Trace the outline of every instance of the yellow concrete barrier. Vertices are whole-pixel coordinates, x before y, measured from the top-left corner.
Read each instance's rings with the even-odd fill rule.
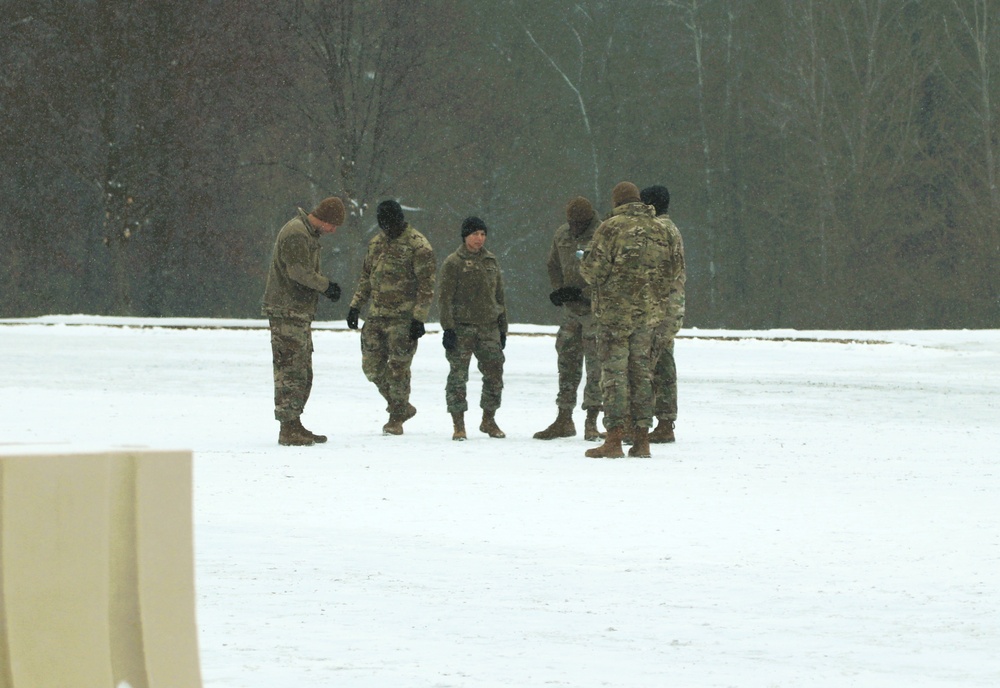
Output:
[[[0,448],[0,688],[199,688],[201,684],[195,615],[192,509],[191,452],[123,450],[83,454],[55,453],[13,446]]]

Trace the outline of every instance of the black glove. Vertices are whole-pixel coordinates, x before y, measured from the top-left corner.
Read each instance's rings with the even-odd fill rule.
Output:
[[[576,287],[563,287],[556,290],[550,294],[550,300],[558,306],[560,306],[568,302],[582,299],[582,292],[580,288]]]
[[[326,289],[323,293],[324,295],[334,302],[338,301],[341,295],[341,290],[338,284],[331,281]]]
[[[505,347],[507,339],[507,333],[501,330],[500,335],[500,347],[502,351]]]
[[[358,323],[360,312],[358,308],[350,307],[347,316],[347,324],[350,329],[354,330],[358,329],[359,323]]]
[[[412,340],[417,340],[425,334],[425,328],[424,323],[416,319],[412,319],[409,328],[409,335]]]
[[[445,329],[443,332],[442,342],[443,346],[446,350],[452,350],[456,348],[457,344],[457,332],[453,329]]]

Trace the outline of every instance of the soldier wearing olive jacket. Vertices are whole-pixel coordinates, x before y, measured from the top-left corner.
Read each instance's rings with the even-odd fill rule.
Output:
[[[564,311],[555,342],[558,371],[557,418],[550,426],[534,434],[533,438],[545,440],[575,436],[576,430],[572,416],[577,397],[577,390],[586,371],[582,408],[586,411],[584,434],[585,440],[596,440],[602,436],[597,426],[597,418],[602,406],[602,395],[600,387],[600,365],[597,354],[596,326],[591,308],[591,290],[580,274],[580,254],[589,247],[596,229],[602,222],[587,198],[576,197],[567,204],[566,211],[567,222],[556,230],[548,256],[547,269],[553,291],[548,295],[551,302]]]
[[[273,361],[274,393],[274,415],[280,423],[279,444],[301,446],[325,442],[327,437],[312,433],[301,425],[300,416],[310,395],[313,377],[311,323],[314,318],[319,294],[323,294],[335,302],[340,296],[340,287],[320,273],[320,235],[333,233],[345,218],[345,210],[340,198],[331,197],[324,200],[309,214],[299,208],[297,216],[285,224],[279,232],[274,247],[263,300],[262,314],[269,319]]]
[[[502,275],[495,255],[483,248],[489,228],[479,217],[470,217],[463,221],[461,233],[463,244],[443,262],[439,277],[439,297],[440,321],[443,332],[442,341],[450,367],[446,388],[446,404],[454,422],[453,440],[463,440],[467,437],[464,424],[464,414],[468,409],[466,391],[472,355],[476,357],[483,380],[480,404],[484,414],[479,430],[497,439],[506,436],[495,423],[495,413],[501,403],[503,384],[504,349],[507,335],[507,316]]]

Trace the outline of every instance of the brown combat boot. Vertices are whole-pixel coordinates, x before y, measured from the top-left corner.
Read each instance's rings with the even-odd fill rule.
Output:
[[[403,435],[403,423],[416,415],[416,409],[411,404],[407,404],[407,409],[402,413],[391,413],[388,421],[382,428],[383,434],[388,435]]]
[[[625,445],[630,445],[633,443],[633,439],[635,432],[635,426],[631,424],[628,424],[622,428],[622,443]]]
[[[674,425],[674,421],[668,420],[659,420],[657,426],[649,435],[649,441],[652,443],[671,443],[675,442]]]
[[[451,413],[454,427],[452,439],[456,441],[463,441],[467,439],[466,429],[464,423],[464,412]]]
[[[300,420],[297,418],[289,421],[281,421],[278,441],[280,445],[287,446],[311,446],[317,442],[316,437],[323,437],[322,442],[326,442],[326,438],[322,436],[315,436],[304,428],[301,424]]]
[[[313,441],[318,444],[327,442],[328,439],[327,436],[314,433],[307,429],[302,425],[300,420],[295,420],[298,424],[299,429],[306,434],[312,437]]]
[[[600,446],[587,450],[584,455],[593,458],[621,458],[625,456],[621,445],[622,431],[620,427],[616,427],[608,430],[604,443]]]
[[[572,409],[559,409],[557,418],[552,424],[542,431],[536,432],[533,436],[534,439],[547,440],[566,437],[573,437],[576,433],[575,426],[572,419]]]
[[[493,438],[504,438],[505,434],[497,425],[495,421],[495,412],[484,410],[481,424],[479,430]]]
[[[633,443],[628,452],[628,456],[642,458],[651,458],[648,428],[642,427],[635,427],[633,433]]]
[[[603,439],[606,435],[598,429],[597,420],[600,410],[591,408],[587,410],[587,415],[585,420],[584,433],[584,439],[588,441],[595,441],[599,439]]]

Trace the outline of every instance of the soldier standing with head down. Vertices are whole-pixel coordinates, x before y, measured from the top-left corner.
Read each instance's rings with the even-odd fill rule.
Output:
[[[495,412],[500,407],[503,384],[504,350],[508,326],[502,275],[495,255],[484,248],[488,227],[479,217],[467,217],[461,225],[462,245],[445,259],[440,271],[439,290],[440,323],[443,330],[442,342],[450,368],[446,386],[446,403],[453,420],[453,440],[465,440],[467,436],[464,423],[464,414],[468,409],[466,393],[471,357],[476,356],[479,371],[483,377],[480,404],[483,412],[480,431],[494,438],[503,438],[506,434],[496,425]]]
[[[674,427],[678,412],[677,397],[677,376],[674,352],[674,338],[683,325],[685,309],[685,286],[686,274],[681,233],[668,215],[670,196],[668,189],[660,184],[642,189],[640,196],[643,202],[654,207],[657,217],[671,236],[676,247],[674,259],[678,265],[677,275],[668,294],[666,317],[654,332],[653,353],[656,362],[653,373],[652,387],[654,400],[654,414],[657,419],[656,428],[648,434],[650,443],[669,443],[675,441]]]
[[[590,288],[580,274],[578,253],[589,246],[600,220],[589,201],[582,197],[575,197],[566,206],[567,222],[556,230],[548,256],[547,268],[552,288],[549,298],[554,305],[564,310],[555,345],[557,350],[559,387],[556,400],[558,411],[557,419],[547,428],[534,434],[534,438],[543,440],[575,436],[576,430],[572,417],[585,365],[586,373],[582,407],[586,412],[584,437],[587,441],[601,438],[596,419],[602,407],[600,384],[600,364],[597,358],[596,327],[591,309]]]
[[[280,422],[279,445],[305,446],[325,442],[328,437],[315,434],[303,427],[300,418],[310,394],[313,379],[312,358],[313,349],[311,324],[315,316],[318,296],[322,293],[333,301],[340,299],[340,287],[320,273],[320,236],[334,232],[345,220],[345,207],[338,197],[325,198],[310,214],[299,208],[297,215],[283,226],[276,237],[263,300],[262,313],[269,321],[273,363],[274,391],[274,416]]]
[[[378,205],[376,216],[381,232],[370,241],[357,286],[350,305],[347,322],[349,328],[357,329],[361,309],[370,302],[368,313],[361,332],[362,366],[366,378],[374,383],[387,403],[388,421],[383,427],[383,434],[402,435],[404,422],[416,415],[416,409],[409,402],[411,387],[411,363],[417,349],[417,340],[425,334],[424,326],[433,299],[436,263],[431,245],[423,235],[406,222],[401,206],[394,200],[385,200]]]
[[[629,456],[650,457],[648,433],[652,416],[651,364],[653,330],[664,320],[666,296],[675,277],[674,250],[664,226],[656,220],[653,208],[641,202],[638,188],[630,182],[620,182],[612,191],[613,213],[596,231],[591,247],[581,262],[581,274],[592,288],[593,310],[598,326],[598,349],[602,367],[601,381],[607,434],[604,444],[585,452],[588,457],[616,458],[623,456],[621,443],[624,430],[634,427],[634,442],[629,451]]]

